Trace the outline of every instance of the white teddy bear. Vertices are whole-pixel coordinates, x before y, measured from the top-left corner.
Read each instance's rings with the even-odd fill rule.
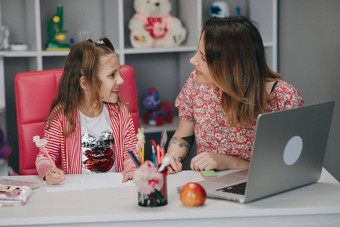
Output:
[[[169,0],[134,0],[134,8],[136,12],[133,17],[129,22],[130,36],[130,40],[133,47],[137,48],[160,47],[164,47],[179,46],[184,40],[186,36],[186,29],[182,25],[181,21],[177,18],[170,15],[171,8],[171,4]]]

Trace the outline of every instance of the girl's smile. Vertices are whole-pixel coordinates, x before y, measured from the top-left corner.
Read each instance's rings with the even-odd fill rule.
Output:
[[[102,84],[100,90],[100,97],[102,97],[103,101],[109,103],[116,103],[118,100],[118,92],[119,88],[124,82],[120,75],[120,66],[118,56],[115,54],[111,54],[104,56],[100,57],[100,66],[98,72],[99,77],[102,82]]]

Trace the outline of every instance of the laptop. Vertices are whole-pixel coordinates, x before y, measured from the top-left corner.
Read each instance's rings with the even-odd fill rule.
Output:
[[[208,197],[213,198],[224,199],[244,203],[252,201],[316,182],[320,178],[330,129],[334,106],[334,101],[321,103],[277,112],[260,114],[258,117],[252,156],[249,169],[245,170],[239,170],[235,172],[223,175],[213,179],[204,180],[199,182],[205,189]],[[180,192],[181,187],[177,188]]]

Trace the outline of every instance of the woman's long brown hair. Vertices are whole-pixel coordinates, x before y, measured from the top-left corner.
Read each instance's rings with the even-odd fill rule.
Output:
[[[84,76],[89,86],[91,86],[91,102],[101,106],[102,102],[99,93],[101,82],[97,74],[99,65],[99,58],[108,54],[116,54],[112,44],[108,38],[103,38],[95,42],[89,39],[82,41],[73,46],[66,59],[63,73],[60,80],[57,95],[53,102],[48,116],[46,122],[45,129],[49,128],[53,119],[61,112],[64,114],[69,125],[69,129],[65,128],[63,133],[65,137],[69,136],[75,129],[75,123],[74,114],[78,107],[80,101],[83,97],[83,92],[80,86],[80,77]]]
[[[260,34],[254,24],[244,17],[239,17],[219,18],[215,17],[207,20],[204,24],[201,37],[205,45],[205,55],[209,70],[218,87],[222,90],[222,106],[228,121],[232,125],[245,125],[255,122],[258,114],[266,112],[268,103],[275,98],[266,92],[266,82],[270,79],[278,80],[282,76],[270,70],[266,62],[263,42]]]

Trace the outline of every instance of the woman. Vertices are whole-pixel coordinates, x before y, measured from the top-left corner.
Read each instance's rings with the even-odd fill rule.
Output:
[[[182,170],[182,161],[187,155],[195,138],[197,145],[197,155],[191,160],[190,167],[194,170],[221,170],[239,168],[248,168],[254,141],[257,116],[261,113],[279,111],[298,107],[303,105],[303,100],[300,93],[291,85],[281,80],[281,75],[270,70],[266,62],[263,42],[258,30],[249,20],[243,17],[236,17],[220,18],[214,17],[206,21],[203,27],[197,52],[189,61],[196,68],[191,74],[177,98],[175,104],[179,111],[180,121],[177,129],[169,144],[168,153],[174,153],[168,172],[178,172]]]

